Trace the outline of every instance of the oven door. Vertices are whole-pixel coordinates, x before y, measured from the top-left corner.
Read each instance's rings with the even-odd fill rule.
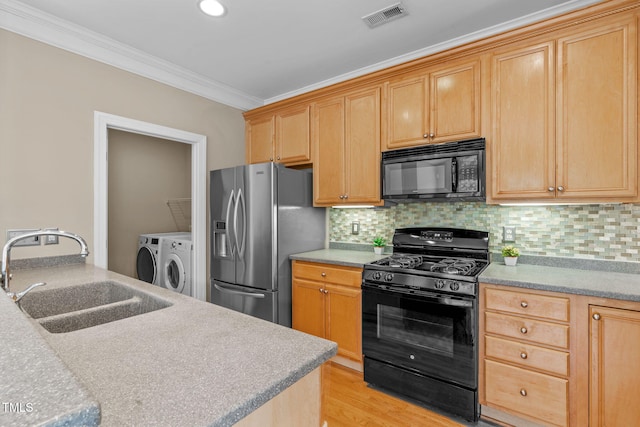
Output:
[[[365,282],[363,286],[363,325],[363,352],[365,357],[459,385],[471,389],[477,389],[477,302],[475,298],[453,296],[438,294],[426,291],[413,291],[385,286],[385,290]]]

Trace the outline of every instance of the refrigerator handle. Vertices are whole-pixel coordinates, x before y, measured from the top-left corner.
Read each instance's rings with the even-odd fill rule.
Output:
[[[246,208],[243,194],[242,189],[238,189],[236,205],[234,211],[234,231],[238,253],[239,258],[243,258],[245,249],[246,229],[247,220],[246,217]],[[237,225],[237,219],[238,207],[242,204],[242,237],[241,242],[238,242]]]
[[[231,289],[221,286],[217,284],[214,284],[214,287],[221,292],[226,293],[242,296],[244,296],[262,299],[263,298],[265,298],[265,294],[263,293],[244,292]]]
[[[230,233],[228,229],[230,223],[229,219],[230,219],[231,208],[232,204],[236,206],[235,196],[235,192],[236,191],[232,190],[228,200],[225,223],[227,228],[225,235],[226,235],[227,243],[230,248],[231,256],[234,257],[235,251],[234,243],[231,242]],[[235,222],[234,225],[235,228]],[[237,244],[237,238],[236,241]]]

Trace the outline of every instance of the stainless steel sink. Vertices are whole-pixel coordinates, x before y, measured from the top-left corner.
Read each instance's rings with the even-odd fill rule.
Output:
[[[48,331],[52,333],[66,333],[147,313],[171,306],[171,303],[155,296],[126,285],[111,281],[104,281],[60,288],[46,289],[31,292],[23,297],[19,304],[22,310]]]

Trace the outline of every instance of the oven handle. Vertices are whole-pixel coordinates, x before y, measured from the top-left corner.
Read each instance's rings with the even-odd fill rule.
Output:
[[[377,286],[363,283],[363,289],[368,289],[375,290],[387,293],[399,293],[417,296],[435,303],[459,307],[473,307],[473,299],[448,296],[446,296],[430,292],[417,290],[417,291],[410,292],[393,288],[394,289],[386,288],[381,288]]]

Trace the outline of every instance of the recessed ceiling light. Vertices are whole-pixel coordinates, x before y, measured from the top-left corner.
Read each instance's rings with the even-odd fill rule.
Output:
[[[223,16],[226,11],[225,7],[217,0],[200,0],[199,5],[200,9],[206,14],[210,16],[217,17]]]

